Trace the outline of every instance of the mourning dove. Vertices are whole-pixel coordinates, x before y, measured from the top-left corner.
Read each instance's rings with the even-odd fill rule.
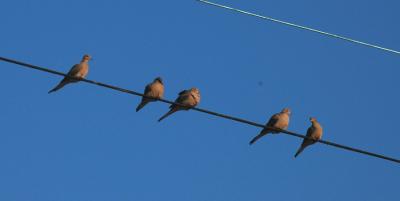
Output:
[[[311,117],[310,120],[312,124],[308,129],[307,132],[306,136],[311,139],[304,138],[304,139],[300,147],[296,153],[294,157],[297,157],[306,147],[315,143],[316,141],[321,139],[322,138],[323,130],[322,126],[317,122],[316,118]]]
[[[142,97],[142,99],[139,105],[137,106],[136,111],[137,112],[147,104],[147,103],[155,101],[158,99],[164,98],[163,97],[164,91],[164,87],[162,79],[160,77],[156,77],[153,82],[149,84],[145,87],[144,95],[148,97]]]
[[[79,81],[79,79],[81,79],[85,78],[88,73],[89,69],[88,61],[91,60],[91,56],[87,55],[84,55],[80,63],[73,66],[67,74],[77,79],[73,79],[69,77],[64,77],[64,79],[54,88],[47,93],[51,93],[56,91],[60,89],[66,85],[70,83],[74,83]]]
[[[200,94],[199,89],[195,88],[190,88],[192,89],[182,91],[180,92],[178,97],[175,101],[175,103],[178,103],[186,106],[184,106],[173,104],[170,107],[170,111],[168,112],[159,119],[158,121],[160,121],[167,117],[168,116],[180,110],[188,110],[191,108],[196,106],[200,101]]]
[[[267,127],[272,127],[280,129],[285,130],[288,128],[291,112],[289,108],[284,108],[281,112],[273,115],[266,124]],[[250,145],[254,143],[259,139],[265,135],[269,134],[267,133],[273,133],[275,134],[280,133],[274,130],[266,128],[264,128],[259,134],[250,141]]]

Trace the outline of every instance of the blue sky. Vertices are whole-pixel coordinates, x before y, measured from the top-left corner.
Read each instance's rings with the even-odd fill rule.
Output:
[[[311,116],[316,116],[325,129],[323,139],[399,158],[400,152],[397,128],[400,97],[398,93],[399,56],[393,54],[338,40],[205,5],[192,0],[160,1],[49,1],[16,0],[3,2],[0,11],[2,25],[0,55],[65,72],[86,53],[93,55],[88,78],[142,92],[145,85],[157,76],[163,77],[166,88],[165,97],[173,101],[180,90],[198,86],[202,96],[200,107],[262,123],[284,107],[290,107],[292,111],[290,130],[305,134]],[[398,200],[398,185],[400,170],[398,164],[318,144],[306,149],[296,160],[292,157],[302,140],[286,135],[267,136],[252,146],[247,142],[260,131],[256,128],[192,111],[176,113],[159,124],[156,120],[169,109],[162,103],[151,103],[138,113],[134,112],[140,98],[85,83],[74,84],[50,95],[46,92],[59,82],[60,77],[0,62],[3,75],[0,86],[2,92],[0,110],[0,200],[23,201],[83,200],[199,201],[324,200]],[[237,1],[217,0],[216,2],[399,50],[400,43],[398,23],[400,2],[393,0],[384,1],[339,0],[330,2],[313,0],[295,1]]]

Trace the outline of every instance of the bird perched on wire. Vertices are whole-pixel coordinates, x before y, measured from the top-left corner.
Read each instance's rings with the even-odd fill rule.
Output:
[[[139,105],[137,106],[136,111],[137,112],[150,102],[157,101],[155,100],[163,98],[164,91],[164,87],[163,82],[161,77],[156,77],[153,82],[145,86],[144,95],[145,95],[142,99]]]
[[[75,78],[75,79],[68,77],[64,77],[64,79],[54,88],[47,93],[51,93],[56,91],[62,88],[66,85],[72,83],[78,82],[81,79],[85,78],[88,73],[89,69],[89,65],[88,64],[89,60],[91,60],[91,56],[86,54],[85,54],[79,64],[75,64],[70,70],[67,74],[68,75]]]
[[[306,136],[311,139],[309,139],[305,138],[302,143],[300,147],[296,153],[294,157],[297,157],[304,149],[310,145],[314,144],[316,141],[321,139],[322,138],[323,130],[322,126],[317,122],[316,118],[311,117],[310,120],[312,124],[308,129],[307,132]]]
[[[291,113],[291,110],[288,108],[284,108],[281,112],[273,115],[266,124],[267,127],[270,127],[285,130],[287,129],[289,125],[289,121]],[[258,140],[265,135],[269,134],[267,133],[272,133],[276,134],[280,132],[277,131],[272,129],[264,128],[259,134],[250,141],[250,145],[254,143]]]
[[[200,100],[200,92],[198,88],[190,88],[192,89],[182,91],[180,92],[178,97],[175,101],[175,103],[182,104],[180,105],[173,104],[170,107],[170,111],[168,112],[159,119],[158,121],[160,121],[172,114],[180,110],[189,110],[189,109],[194,107],[199,104]],[[184,105],[185,106],[181,106],[181,105]]]

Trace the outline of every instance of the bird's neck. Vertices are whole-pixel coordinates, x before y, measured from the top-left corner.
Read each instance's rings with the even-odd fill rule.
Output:
[[[317,121],[313,121],[312,124],[312,126],[316,127],[320,127],[320,125]]]

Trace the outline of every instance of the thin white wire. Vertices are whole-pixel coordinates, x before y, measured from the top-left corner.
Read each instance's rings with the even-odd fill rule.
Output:
[[[310,31],[336,38],[351,42],[362,45],[374,48],[393,53],[398,54],[400,54],[400,52],[392,49],[387,48],[372,44],[360,41],[342,36],[326,32],[308,27],[303,26],[280,20],[265,16],[238,9],[215,3],[204,0],[197,0],[197,1],[211,5],[222,8],[235,11],[244,14],[248,15],[253,16],[278,23]]]

